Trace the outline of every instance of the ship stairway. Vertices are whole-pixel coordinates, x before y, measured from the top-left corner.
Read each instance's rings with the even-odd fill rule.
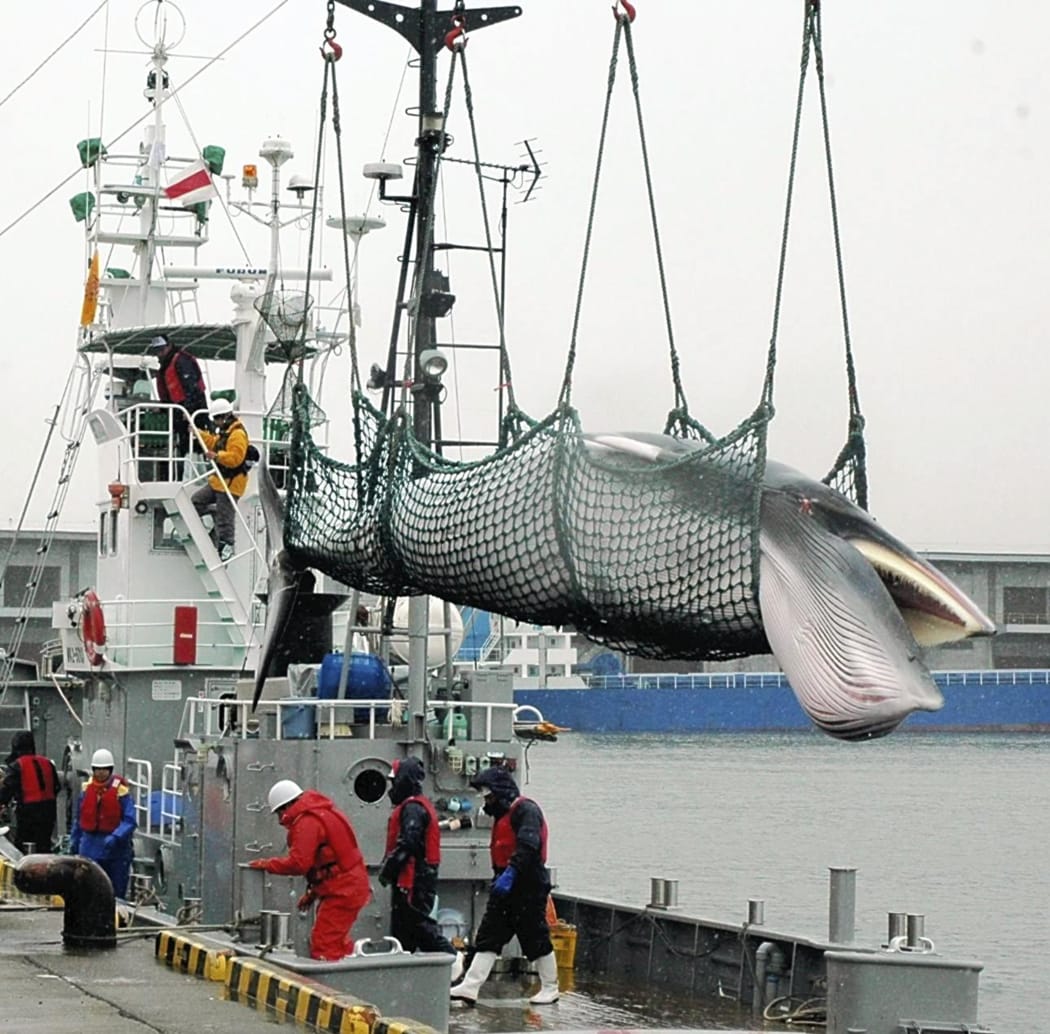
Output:
[[[18,612],[14,620],[12,636],[6,651],[0,662],[0,707],[6,704],[7,691],[36,599],[38,587],[47,565],[48,558],[88,425],[88,419],[101,378],[93,374],[89,366],[78,358],[70,372],[62,397],[49,424],[49,431],[37,470],[38,475],[53,436],[56,431],[66,442],[59,472],[38,544],[34,553],[34,562],[26,582]],[[12,541],[9,558],[15,547]]]
[[[173,495],[163,499],[164,508],[173,526],[175,533],[200,576],[219,621],[229,628],[229,639],[234,646],[244,649],[248,647],[253,631],[251,618],[236,589],[227,564],[222,563],[208,530],[193,505],[188,487],[181,485]]]
[[[17,694],[14,690],[9,693],[5,690],[6,699],[0,703],[0,743],[5,744],[10,743],[12,733],[31,730],[30,692],[29,688],[22,688],[21,693],[21,700],[15,699]]]

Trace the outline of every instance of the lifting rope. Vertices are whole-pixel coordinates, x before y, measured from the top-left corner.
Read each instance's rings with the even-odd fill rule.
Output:
[[[636,15],[635,8],[624,3],[625,12],[613,7],[616,23],[591,196],[585,233],[585,240],[568,354],[560,397],[560,405],[567,407],[571,404],[571,390],[584,288],[592,236],[611,105],[618,64],[618,55],[622,37],[626,44],[646,183],[647,197],[656,255],[664,317],[669,349],[675,397],[675,409],[687,412],[687,404],[680,377],[678,353],[675,345],[666,278],[639,87],[639,80],[631,27]]]
[[[690,416],[679,373],[631,33],[634,11],[619,6],[574,318],[561,393],[555,410],[541,422],[527,417],[512,403],[506,421],[518,421],[513,441],[477,462],[452,462],[416,436],[402,404],[390,415],[371,405],[354,384],[355,465],[336,462],[309,437],[311,401],[302,384],[296,386],[285,542],[300,560],[361,591],[388,597],[427,593],[536,624],[572,626],[607,645],[654,658],[725,659],[767,649],[758,604],[759,522],[779,318],[803,88],[811,50],[817,54],[818,79],[823,83],[818,4],[807,3],[798,101],[773,326],[762,396],[754,412],[728,434],[718,439]],[[580,313],[619,48],[626,41],[657,257],[674,391],[667,432],[699,444],[648,463],[609,457],[584,437],[571,397]],[[851,439],[839,458],[864,497],[862,425],[852,366],[836,211],[834,217],[850,391]],[[459,64],[469,93],[460,2],[445,39],[452,55],[442,114],[446,118]],[[435,206],[428,204],[416,255],[430,254]],[[420,299],[428,271],[417,261],[411,298]],[[502,303],[496,291],[501,345],[504,351]],[[830,183],[830,145],[821,85]],[[504,359],[504,381],[510,382],[509,361]],[[476,148],[472,104],[467,101]]]
[[[835,189],[825,85],[819,0],[806,0],[799,81],[794,124],[771,334],[763,393],[763,401],[772,408],[777,338],[789,233],[805,86],[811,53],[816,67],[822,124],[822,130],[832,222],[838,287],[844,340],[849,412],[847,440],[824,481],[852,499],[863,508],[867,508],[867,484],[864,421],[860,407],[850,335],[836,193]]]

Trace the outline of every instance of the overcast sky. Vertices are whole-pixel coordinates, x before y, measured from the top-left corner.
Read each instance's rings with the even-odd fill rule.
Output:
[[[917,547],[1050,551],[1050,487],[1045,472],[1050,260],[1050,66],[1045,51],[1050,14],[1033,0],[997,6],[974,0],[827,0],[823,20],[828,96],[850,319],[869,445],[872,511],[887,527]],[[803,5],[795,0],[639,0],[634,34],[677,344],[690,408],[716,433],[726,433],[758,402],[770,329],[799,62]],[[519,403],[541,417],[556,403],[570,334],[613,30],[608,0],[524,0],[522,18],[473,34],[467,57],[485,160],[517,162],[522,137],[535,138],[547,174],[533,203],[510,210],[508,333]],[[581,326],[575,398],[588,429],[660,429],[673,397],[626,60],[622,55]],[[0,516],[8,527],[18,518],[52,412],[73,359],[85,264],[81,226],[72,219],[67,199],[85,186],[79,175],[0,239],[5,340],[0,355],[6,464]],[[771,454],[820,477],[843,443],[846,421],[842,342],[815,78],[810,75],[782,315]],[[112,0],[107,11],[110,49],[106,63],[104,108],[100,100],[106,25],[102,13],[44,70],[0,107],[0,131],[7,142],[0,230],[77,168],[75,144],[89,134],[112,140],[142,113],[144,58],[131,30],[136,3]],[[326,6],[319,0],[288,0],[249,36],[180,95],[197,141],[225,145],[229,172],[254,159],[263,138],[280,133],[297,149],[286,173],[311,170]],[[364,161],[401,160],[413,146],[412,89],[397,95],[409,52],[396,35],[340,6],[335,23],[346,53],[339,67],[351,212],[366,210],[370,185],[358,175]],[[95,8],[92,0],[56,0],[46,5],[11,4],[0,39],[0,98],[13,89]],[[388,228],[363,243],[361,353],[366,367],[385,353],[403,216],[387,208]],[[181,83],[274,8],[272,3],[183,1],[188,31],[169,71]],[[476,258],[457,257],[452,271],[459,341],[493,340],[491,302],[466,296],[486,284]],[[94,454],[89,443],[61,524],[87,527],[95,504]],[[470,396],[471,408],[490,404],[497,376],[464,372],[447,380]],[[212,220],[211,264],[243,259],[220,212]],[[338,421],[345,391],[345,355],[331,363],[326,407]],[[470,157],[469,132],[457,100],[450,125],[456,157]],[[29,521],[39,526],[51,497],[55,468],[49,468]],[[259,265],[267,260],[266,238],[240,221],[239,229]],[[440,238],[480,244],[474,219],[465,232],[438,230]],[[171,152],[193,149],[172,111]],[[205,318],[229,318],[223,286]],[[333,179],[324,210],[337,210]],[[115,147],[134,150],[137,130]]]

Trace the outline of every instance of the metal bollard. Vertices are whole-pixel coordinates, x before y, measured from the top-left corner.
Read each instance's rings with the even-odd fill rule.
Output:
[[[274,947],[285,947],[289,942],[289,927],[290,913],[275,912],[273,918],[273,928],[272,926],[273,938],[270,944]]]
[[[924,936],[925,918],[924,914],[907,914],[906,921],[906,945],[908,949],[914,950],[923,948]]]
[[[887,942],[891,946],[895,939],[904,937],[906,932],[906,913],[900,912],[890,912],[886,914],[888,919]]]
[[[674,908],[678,906],[678,879],[651,878],[650,882],[651,886],[650,899],[648,907],[661,909]]]
[[[854,941],[855,928],[856,869],[851,867],[833,867],[829,867],[830,877],[829,906],[829,939],[832,943],[849,944]]]
[[[748,925],[756,925],[760,926],[764,924],[764,899],[749,899],[748,904],[747,921]]]
[[[260,928],[259,947],[263,948],[272,946],[274,942],[274,934],[275,920],[278,913],[274,910],[267,910],[260,910],[259,916],[260,918]]]

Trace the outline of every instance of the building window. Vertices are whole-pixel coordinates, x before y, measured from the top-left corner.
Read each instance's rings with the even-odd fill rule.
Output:
[[[1050,624],[1048,616],[1048,588],[1028,587],[1003,587],[1003,611],[1005,624]]]
[[[3,606],[14,608],[21,606],[33,570],[31,566],[10,565],[7,569],[3,583]],[[62,598],[61,585],[61,568],[48,565],[38,573],[34,607],[50,607],[51,603]]]

